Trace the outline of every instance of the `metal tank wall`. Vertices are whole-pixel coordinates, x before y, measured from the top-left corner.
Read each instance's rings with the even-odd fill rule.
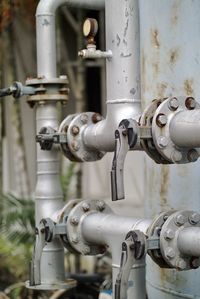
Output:
[[[161,98],[169,96],[187,96],[192,95],[198,100],[200,100],[200,84],[199,80],[200,72],[200,0],[169,0],[165,1],[155,0],[140,0],[141,56],[141,73],[142,95],[143,108],[155,98]],[[157,165],[147,157],[145,163],[146,182],[145,183],[145,208],[147,217],[153,217],[161,211],[172,209],[193,209],[200,212],[200,166],[199,162],[188,165],[173,165],[169,166]],[[160,269],[148,258],[147,265],[147,287],[149,299],[161,299],[200,298],[200,270],[195,270],[180,272],[174,270]]]

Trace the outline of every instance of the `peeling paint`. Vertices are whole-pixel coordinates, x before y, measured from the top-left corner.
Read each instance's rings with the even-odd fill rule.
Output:
[[[117,43],[117,47],[118,45],[119,47],[121,40],[118,34],[116,35]]]
[[[42,25],[45,26],[49,26],[50,24],[50,22],[46,19],[44,19]]]
[[[161,165],[161,171],[160,176],[161,176],[160,193],[160,201],[161,209],[165,211],[168,206],[168,200],[167,195],[168,197],[169,178],[169,166],[167,165]]]
[[[159,33],[157,29],[151,29],[151,37],[152,45],[157,48],[160,48]]]
[[[123,36],[126,37],[128,28],[129,26],[129,19],[127,19],[125,29],[124,27],[124,32]]]
[[[121,53],[120,56],[124,58],[127,58],[132,56],[132,54],[131,53],[127,54]]]
[[[123,40],[123,44],[126,46],[127,46],[127,42],[124,38]]]
[[[186,93],[186,95],[193,95],[194,92],[193,87],[193,79],[186,79],[184,82],[184,89]]]

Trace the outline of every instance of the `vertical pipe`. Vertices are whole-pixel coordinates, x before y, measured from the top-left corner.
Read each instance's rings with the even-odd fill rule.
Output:
[[[82,6],[89,8],[93,7],[100,8],[104,6],[104,0],[72,0],[41,0],[37,8],[36,18],[37,36],[37,74],[39,78],[44,77],[48,79],[55,78],[57,77],[56,43],[55,18],[55,14],[58,7],[64,4]],[[63,201],[63,197],[59,175],[59,155],[56,149],[49,151],[42,151],[38,145],[37,150],[37,181],[35,193],[36,205],[36,226],[42,218],[49,217],[55,211],[61,208]],[[45,246],[42,256],[41,265],[41,283],[49,288],[59,282],[63,282],[65,278],[64,271],[64,252],[63,247],[58,239],[47,246]],[[47,102],[44,104],[38,104],[36,108],[36,121],[37,133],[43,127],[49,126],[56,129],[58,126],[58,121],[56,104]]]
[[[164,98],[170,96],[194,96],[197,100],[200,93],[200,87],[198,79],[200,59],[199,53],[200,43],[199,37],[200,31],[200,2],[197,0],[172,0],[164,1],[154,0],[150,1],[140,0],[140,6],[141,50],[141,68],[142,98],[146,106],[154,98]],[[186,209],[199,211],[200,207],[199,195],[200,191],[199,176],[200,165],[198,162],[187,165],[173,165],[167,166],[161,165],[157,165],[147,157],[145,171],[146,175],[145,194],[146,201],[145,203],[146,213],[148,217],[153,217],[161,211],[172,209]],[[200,292],[199,281],[200,277],[200,270],[196,270],[180,272],[175,270],[161,269],[149,260],[147,264],[147,286],[149,299],[161,299],[200,298]]]

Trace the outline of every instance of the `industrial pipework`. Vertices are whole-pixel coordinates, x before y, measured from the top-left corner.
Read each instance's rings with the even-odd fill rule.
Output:
[[[112,201],[125,199],[123,172],[126,155],[129,150],[142,150],[157,164],[187,164],[198,160],[200,153],[200,105],[192,95],[159,97],[155,99],[142,111],[141,107],[140,60],[140,8],[138,0],[95,0],[41,0],[38,6],[36,15],[37,23],[37,53],[38,77],[27,81],[25,86],[18,83],[2,91],[0,95],[12,94],[16,97],[25,94],[29,94],[28,103],[36,108],[37,146],[37,184],[35,193],[36,205],[36,242],[31,265],[30,279],[26,286],[35,289],[45,289],[70,288],[75,286],[74,280],[65,280],[64,261],[64,247],[70,251],[86,255],[95,255],[105,253],[109,247],[112,254],[113,299],[146,299],[145,263],[147,254],[151,257],[153,263],[164,269],[174,269],[178,271],[194,270],[200,266],[200,216],[199,211],[185,209],[175,210],[165,207],[165,211],[151,219],[136,219],[115,214],[103,200],[70,201],[63,207],[63,199],[59,176],[59,146],[66,157],[73,161],[83,162],[100,160],[107,152],[114,152],[111,174]],[[97,20],[89,18],[84,22],[83,33],[87,39],[87,46],[78,53],[82,59],[106,59],[107,101],[107,112],[105,120],[99,113],[91,112],[69,115],[59,125],[57,117],[57,103],[68,104],[69,84],[66,76],[58,76],[56,62],[55,13],[61,5],[99,9],[105,8],[106,22],[106,50],[96,49],[95,38],[98,28]],[[194,298],[194,296],[187,297],[171,290],[166,298],[172,298],[173,294],[178,298]],[[153,35],[158,47],[159,42],[155,34]],[[155,299],[150,291],[148,299]],[[195,296],[200,296],[200,291]],[[159,290],[165,292],[165,288]]]

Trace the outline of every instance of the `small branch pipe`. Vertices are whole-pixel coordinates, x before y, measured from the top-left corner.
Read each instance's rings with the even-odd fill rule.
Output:
[[[129,0],[125,1],[117,0],[106,0],[106,49],[112,51],[112,59],[107,60],[106,64],[107,86],[107,114],[106,119],[96,125],[92,125],[86,128],[83,136],[84,142],[89,148],[107,151],[113,151],[115,146],[114,133],[121,121],[126,118],[135,118],[137,121],[141,113],[141,105],[140,101],[141,97],[140,92],[140,51],[139,28],[139,13],[138,0]]]
[[[56,47],[55,19],[56,10],[62,5],[81,7],[93,9],[103,9],[105,4],[103,0],[41,0],[38,5],[36,15],[37,37],[37,57],[38,77],[55,78],[57,77],[57,68]]]
[[[179,234],[177,242],[178,243],[178,247],[182,254],[189,256],[198,257],[200,257],[200,228],[198,227],[187,227],[189,228],[184,228]]]
[[[113,214],[105,214],[95,213],[91,214],[84,218],[82,225],[82,232],[85,239],[87,241],[94,244],[105,245],[109,246],[112,254],[113,281],[113,291],[116,279],[119,272],[122,246],[121,245],[125,238],[127,233],[131,230],[141,230],[145,235],[147,230],[152,220],[142,219],[142,220],[129,217],[125,217]],[[143,260],[141,264],[141,261],[132,268],[129,279],[128,299],[146,299],[145,278],[145,261]],[[113,293],[113,298],[115,298],[114,295]]]
[[[200,147],[200,109],[196,109],[194,110],[190,110],[181,112],[176,115],[175,115],[170,124],[170,136],[172,140],[176,145],[180,147],[195,148]]]

